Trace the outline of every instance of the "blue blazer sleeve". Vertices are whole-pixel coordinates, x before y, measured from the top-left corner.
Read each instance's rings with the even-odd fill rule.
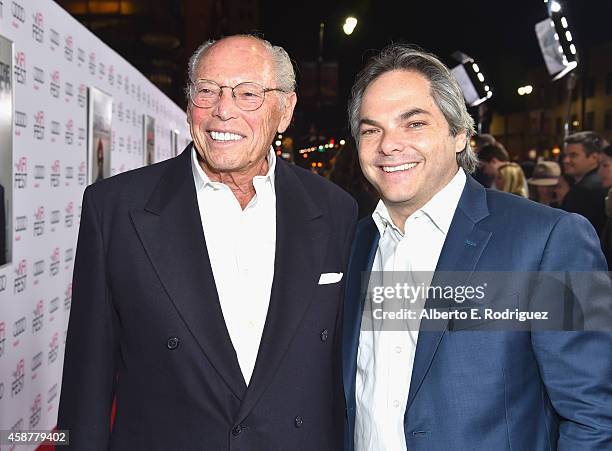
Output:
[[[105,253],[99,217],[96,212],[90,186],[85,192],[84,196],[73,279],[72,303],[67,334],[62,385],[59,409],[58,428],[70,430],[70,449],[81,450],[105,450],[109,448],[111,407],[113,400],[117,366],[118,340],[116,335],[118,320],[115,310],[112,306],[110,291],[106,281]]]
[[[612,331],[547,331],[532,333],[532,344],[549,399],[558,415],[557,419],[547,419],[552,423],[558,422],[559,435],[558,450],[604,451],[612,449]],[[552,230],[545,248],[539,271],[606,271],[607,267],[599,246],[599,241],[593,228],[581,215],[562,215]],[[604,287],[584,284],[572,288],[581,299],[589,299],[604,290],[610,293],[610,278],[593,278],[594,282],[609,285]],[[557,424],[549,424],[554,429]]]

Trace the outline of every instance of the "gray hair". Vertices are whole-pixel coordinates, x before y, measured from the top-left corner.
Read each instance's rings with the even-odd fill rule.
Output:
[[[264,46],[270,53],[274,64],[276,83],[275,87],[287,92],[291,92],[295,91],[296,85],[296,78],[294,69],[290,58],[288,54],[282,47],[273,45],[268,41],[258,36],[249,34],[242,34],[226,37],[246,37],[254,39]],[[204,55],[206,51],[216,43],[227,38],[222,38],[218,40],[209,40],[200,45],[192,55],[189,60],[188,65],[188,78],[185,93],[189,102],[189,91],[191,83],[195,80],[195,76],[199,62]]]
[[[461,90],[456,80],[447,67],[433,54],[422,50],[414,46],[402,44],[392,44],[383,50],[369,61],[365,68],[358,75],[352,89],[348,108],[349,124],[354,140],[359,144],[359,131],[360,111],[364,94],[368,86],[384,73],[395,70],[402,70],[416,72],[425,77],[430,83],[430,93],[449,125],[449,132],[453,136],[465,131],[467,135],[466,146],[461,152],[456,155],[458,165],[468,173],[472,173],[478,165],[478,159],[470,143],[471,136],[475,133],[474,126],[474,121],[468,112]]]
[[[601,152],[608,144],[606,140],[599,134],[593,131],[581,131],[583,132],[578,132],[568,135],[565,139],[565,144],[582,144],[586,157],[593,153],[597,153]]]

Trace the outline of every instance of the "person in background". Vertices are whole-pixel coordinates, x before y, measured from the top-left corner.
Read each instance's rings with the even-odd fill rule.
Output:
[[[524,197],[529,197],[525,188],[525,176],[521,167],[516,163],[509,163],[503,164],[498,167],[495,181],[495,185],[498,190]]]
[[[569,135],[565,140],[565,150],[563,160],[564,172],[573,177],[576,182],[565,197],[561,206],[563,210],[580,214],[589,220],[598,233],[602,231],[605,221],[605,215],[602,207],[605,197],[605,191],[602,185],[601,178],[597,173],[601,151],[607,143],[598,133],[591,131],[584,131]]]
[[[558,163],[551,161],[542,161],[536,165],[531,176],[527,181],[530,187],[531,199],[542,204],[551,206],[554,202],[554,188],[559,182],[561,175],[561,169]]]
[[[557,184],[553,188],[553,202],[552,206],[556,208],[561,208],[563,201],[571,189],[575,182],[573,178],[566,173],[562,173]]]
[[[605,199],[605,212],[607,219],[601,236],[602,248],[607,259],[609,271],[612,271],[612,146],[608,145],[602,151],[599,169],[598,172],[601,178],[603,188],[608,190],[607,196]]]
[[[496,143],[484,145],[479,151],[477,155],[483,172],[494,182],[498,168],[502,165],[510,162],[509,154],[500,142],[494,142]]]
[[[498,143],[492,134],[479,134],[472,137],[473,146],[474,150],[478,156],[480,149],[487,145],[492,145]],[[494,181],[494,176],[487,175],[484,171],[482,165],[479,165],[476,169],[472,175],[473,178],[486,188],[491,187]]]

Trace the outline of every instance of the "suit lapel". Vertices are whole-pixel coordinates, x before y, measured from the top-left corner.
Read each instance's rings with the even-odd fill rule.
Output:
[[[274,276],[269,307],[257,359],[247,392],[240,409],[238,421],[242,421],[247,416],[271,381],[280,364],[301,321],[313,298],[313,291],[318,283],[329,237],[328,227],[321,212],[295,173],[283,160],[277,159],[275,178],[277,230]]]
[[[466,284],[491,236],[491,232],[480,228],[477,223],[489,214],[486,202],[486,190],[468,175],[465,186],[443,246],[432,282],[432,286],[450,286]],[[429,369],[440,342],[448,327],[448,320],[428,320],[424,319],[421,323],[418,339],[407,405],[407,410],[412,403]],[[428,299],[424,308],[440,308],[440,305],[435,303]]]
[[[152,264],[170,299],[189,330],[210,362],[238,399],[243,398],[246,387],[225,323],[221,309],[203,232],[191,166],[191,146],[170,163],[148,201],[144,210],[134,210],[130,212],[134,226]]]
[[[359,225],[352,248],[351,256],[349,260],[344,308],[342,346],[343,364],[343,375],[345,398],[348,408],[354,405],[356,369],[360,329],[367,288],[367,283],[363,284],[363,273],[369,274],[372,268],[380,236],[372,218],[368,217]]]

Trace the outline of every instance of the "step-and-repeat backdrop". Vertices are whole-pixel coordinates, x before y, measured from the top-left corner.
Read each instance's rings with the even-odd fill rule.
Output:
[[[71,282],[83,191],[88,184],[100,179],[174,156],[190,141],[184,112],[133,67],[51,0],[0,0],[0,430],[48,430],[54,427],[57,415],[65,339],[71,300]],[[0,445],[0,449],[13,449],[8,445]]]

